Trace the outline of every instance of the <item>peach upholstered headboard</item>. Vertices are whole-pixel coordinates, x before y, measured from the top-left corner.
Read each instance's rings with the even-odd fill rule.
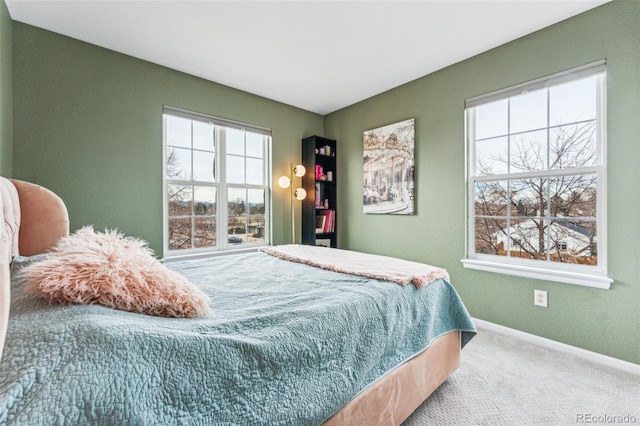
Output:
[[[67,209],[63,201],[52,192],[38,185],[17,180],[10,180],[0,176],[0,213],[3,225],[0,230],[0,360],[1,360],[7,328],[10,304],[10,264],[13,258],[18,255],[27,256],[43,253],[56,244],[59,239],[69,234],[69,222]]]

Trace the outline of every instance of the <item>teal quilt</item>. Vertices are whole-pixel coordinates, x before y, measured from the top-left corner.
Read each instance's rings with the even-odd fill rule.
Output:
[[[166,264],[202,288],[211,298],[212,314],[204,318],[184,319],[159,318],[119,311],[96,305],[53,305],[23,291],[20,279],[12,280],[11,313],[5,351],[0,367],[0,425],[319,425],[366,388],[400,364],[424,350],[437,337],[453,330],[462,330],[463,347],[476,332],[473,323],[452,285],[440,278],[423,289],[313,268],[258,252]]]

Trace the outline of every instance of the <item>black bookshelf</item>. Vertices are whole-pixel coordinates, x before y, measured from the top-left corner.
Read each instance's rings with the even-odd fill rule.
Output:
[[[302,179],[302,185],[308,195],[302,202],[302,244],[311,245],[326,245],[337,248],[337,167],[336,141],[331,139],[318,136],[310,136],[302,140],[302,163],[306,169],[305,174]]]

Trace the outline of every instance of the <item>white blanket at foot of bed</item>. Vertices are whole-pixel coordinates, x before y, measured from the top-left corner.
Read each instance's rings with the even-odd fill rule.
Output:
[[[282,259],[305,264],[329,270],[393,282],[404,286],[412,282],[417,288],[422,288],[439,278],[449,280],[448,272],[444,269],[424,264],[385,256],[369,254],[346,250],[316,246],[290,244],[261,248],[261,251]]]

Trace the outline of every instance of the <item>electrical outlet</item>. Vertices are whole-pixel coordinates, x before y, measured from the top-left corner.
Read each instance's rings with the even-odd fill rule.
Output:
[[[547,291],[539,290],[534,290],[534,305],[544,307],[548,307]]]

